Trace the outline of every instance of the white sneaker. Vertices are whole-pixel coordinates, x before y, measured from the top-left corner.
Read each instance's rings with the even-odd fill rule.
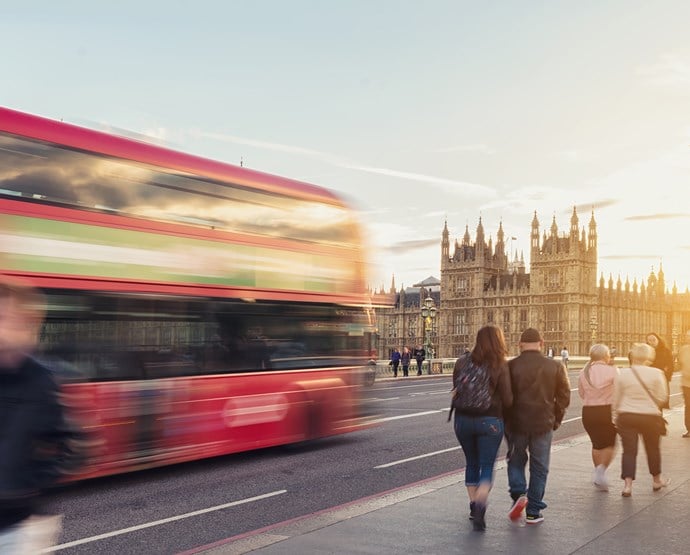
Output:
[[[595,470],[594,484],[597,489],[601,491],[609,491],[608,483],[606,475],[606,467],[603,465],[598,465]]]

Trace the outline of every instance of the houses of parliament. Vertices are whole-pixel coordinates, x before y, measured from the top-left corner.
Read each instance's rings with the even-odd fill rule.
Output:
[[[511,259],[506,252],[506,239],[501,222],[497,231],[495,245],[491,236],[487,241],[480,216],[473,241],[467,226],[463,237],[452,244],[446,221],[441,236],[441,281],[430,278],[412,288],[395,293],[394,308],[379,310],[379,356],[387,357],[391,348],[424,343],[419,305],[428,295],[433,298],[439,312],[430,334],[437,357],[456,357],[466,348],[472,348],[478,328],[492,322],[503,329],[511,354],[516,354],[521,330],[531,326],[542,331],[546,345],[558,352],[566,345],[571,354],[586,355],[592,342],[603,342],[621,354],[626,353],[631,343],[644,340],[646,333],[653,331],[662,336],[673,351],[690,327],[690,292],[678,293],[675,283],[669,291],[662,266],[652,271],[645,281],[630,280],[597,277],[597,226],[593,212],[586,226],[581,224],[574,207],[568,232],[559,232],[555,215],[548,231],[541,230],[536,211],[531,223],[530,244],[530,272],[526,268],[523,255]]]

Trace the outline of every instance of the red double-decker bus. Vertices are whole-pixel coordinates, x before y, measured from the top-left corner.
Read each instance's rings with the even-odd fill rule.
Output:
[[[370,323],[366,320],[365,262],[360,230],[351,210],[331,192],[315,186],[169,150],[162,147],[0,108],[0,272],[29,280],[46,294],[48,306],[37,355],[58,373],[75,416],[96,442],[84,478],[345,433],[363,426],[358,412],[360,385]]]

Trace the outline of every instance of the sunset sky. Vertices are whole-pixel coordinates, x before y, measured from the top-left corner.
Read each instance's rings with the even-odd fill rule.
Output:
[[[440,237],[446,218],[452,241],[461,238],[468,223],[473,238],[480,213],[487,233],[495,237],[500,221],[514,248],[528,259],[530,222],[536,209],[543,230],[549,228],[554,214],[560,229],[567,232],[573,205],[586,226],[593,208],[599,231],[599,272],[641,281],[662,262],[669,289],[675,280],[682,291],[690,284],[690,1],[464,2],[456,0],[345,0],[282,0],[166,2],[126,0],[110,4],[88,1],[2,3],[0,10],[1,75],[0,105],[96,128],[147,134],[173,148],[322,185],[340,192],[358,209],[372,248],[372,286],[389,285],[394,272],[398,287],[440,274]]]

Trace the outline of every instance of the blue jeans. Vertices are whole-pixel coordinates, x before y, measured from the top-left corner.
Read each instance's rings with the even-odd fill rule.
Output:
[[[456,436],[463,450],[466,459],[465,482],[466,486],[476,486],[483,482],[493,483],[493,474],[496,458],[504,433],[504,424],[501,418],[490,416],[469,416],[456,414],[454,422],[454,428]]]
[[[541,434],[521,433],[510,432],[507,436],[508,443],[507,468],[510,494],[513,500],[527,493],[528,501],[526,511],[527,515],[537,515],[548,506],[543,501],[550,461],[550,455],[553,431],[549,431]],[[525,468],[529,458],[529,487],[526,481]]]

